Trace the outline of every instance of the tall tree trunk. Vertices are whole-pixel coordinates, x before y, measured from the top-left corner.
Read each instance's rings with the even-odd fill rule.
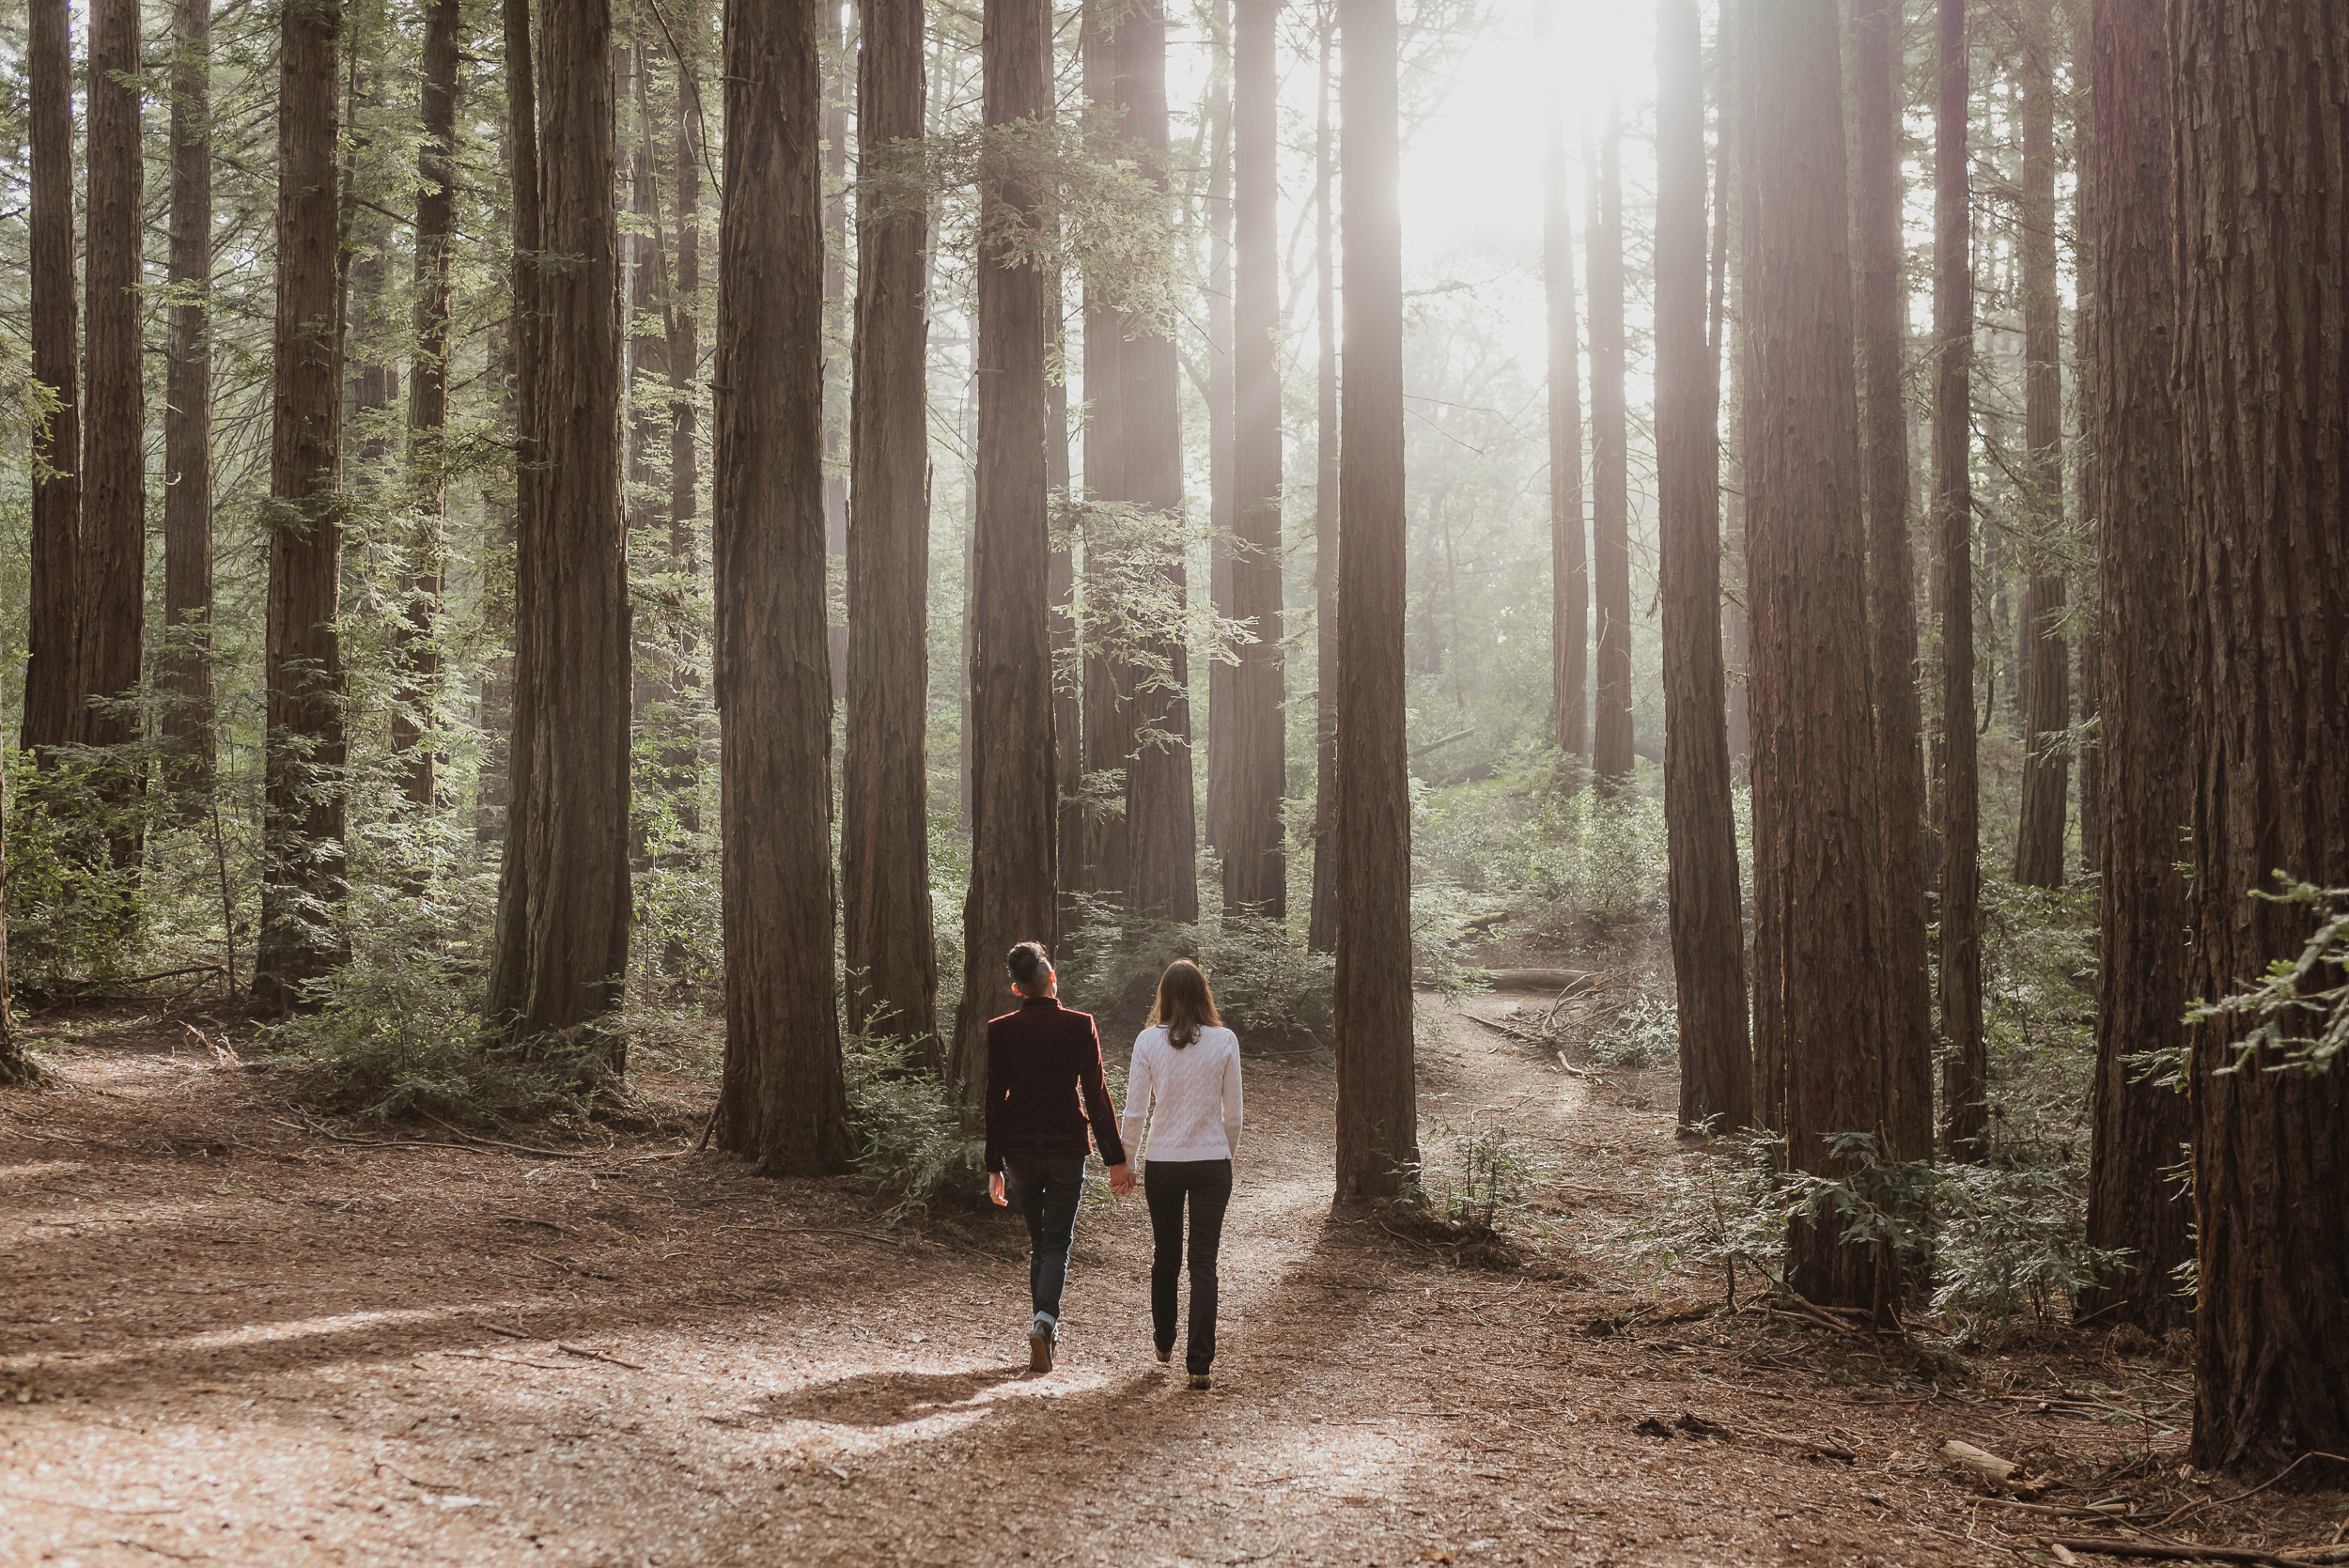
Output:
[[[1986,1074],[1981,997],[1978,772],[1976,753],[1970,423],[1974,316],[1967,134],[1970,77],[1967,35],[1967,0],[1937,0],[1937,73],[1934,327],[1937,342],[1933,435],[1936,547],[1942,598],[1942,724],[1939,992],[1943,1041],[1942,1101],[1944,1149],[1952,1158],[1976,1159],[1984,1154]]]
[[[1752,1124],[1751,1058],[1745,981],[1742,912],[1727,744],[1719,609],[1718,379],[1706,347],[1706,179],[1702,43],[1696,0],[1665,0],[1659,9],[1656,263],[1657,427],[1666,717],[1665,779],[1670,921],[1682,1063],[1679,1120],[1685,1126],[1717,1119],[1725,1131]]]
[[[2341,520],[2349,508],[2349,384],[2333,327],[2348,315],[2349,151],[2341,140],[2340,109],[2349,71],[2349,11],[2322,0],[2174,0],[2170,8],[2179,339],[2175,362],[2184,461],[2184,547],[2193,794],[2188,994],[2215,999],[2257,984],[2275,962],[2297,960],[2312,928],[2308,907],[2252,899],[2277,868],[2325,888],[2349,887],[2349,541]],[[2193,1464],[2208,1469],[2267,1478],[2304,1454],[2349,1454],[2349,1074],[2284,1067],[2272,1046],[2237,1059],[2245,1020],[2222,1016],[2191,1028],[2195,1200],[2200,1243]],[[2303,994],[2340,981],[2339,968],[2302,980]]]
[[[1589,760],[1588,719],[1590,579],[1583,496],[1581,408],[1570,210],[1568,205],[1563,117],[1557,86],[1548,88],[1544,153],[1544,270],[1547,332],[1548,440],[1553,579],[1552,656],[1554,739],[1561,752],[1579,760]]]
[[[1334,1026],[1336,1066],[1336,1190],[1341,1202],[1394,1196],[1418,1156],[1409,906],[1409,782],[1406,745],[1404,642],[1406,560],[1397,27],[1393,0],[1339,0],[1344,194],[1346,388],[1342,410],[1340,611],[1336,845],[1338,891]]]
[[[1187,924],[1197,919],[1196,829],[1186,646],[1180,632],[1141,628],[1132,703],[1133,748],[1126,765],[1125,813],[1131,865],[1127,908],[1142,918]],[[1174,523],[1182,504],[1178,361],[1173,337],[1128,319],[1123,325],[1129,336],[1121,356],[1124,488],[1115,497]],[[1124,130],[1137,142],[1142,169],[1164,192],[1167,187],[1166,25],[1160,0],[1142,0],[1107,39],[1116,64],[1113,78]],[[1184,591],[1184,564],[1178,548],[1167,547],[1157,567],[1178,603]]]
[[[713,510],[727,1042],[718,1117],[720,1146],[757,1161],[769,1174],[822,1174],[846,1169],[850,1154],[832,962],[834,936],[831,840],[831,703],[825,575],[823,166],[817,142],[823,48],[830,27],[816,6],[726,0],[724,35],[725,127],[717,344]]]
[[[1734,119],[1734,225],[1737,238],[1730,252],[1728,313],[1736,325],[1736,347],[1729,356],[1731,443],[1725,466],[1725,552],[1732,587],[1723,607],[1724,660],[1729,680],[1727,726],[1733,776],[1743,784],[1750,781],[1751,745],[1746,459],[1755,416],[1750,408],[1750,333],[1746,321],[1750,253],[1758,223],[1757,177],[1752,150],[1757,138],[1755,67],[1759,0],[1726,0],[1723,17],[1732,78],[1725,93],[1724,116]],[[1764,1126],[1777,1126],[1783,1097],[1762,1094],[1756,1102]],[[1758,990],[1754,1001],[1757,1025],[1770,1002]]]
[[[1875,785],[1868,698],[1865,583],[1842,85],[1835,0],[1767,0],[1760,8],[1756,159],[1760,210],[1749,285],[1754,399],[1772,415],[1754,422],[1749,459],[1753,682],[1755,856],[1769,866],[1756,908],[1756,987],[1779,994],[1764,1023],[1782,1032],[1771,1058],[1784,1063],[1786,1160],[1797,1172],[1847,1179],[1854,1166],[1828,1141],[1848,1132],[1887,1132]],[[1887,1312],[1898,1281],[1865,1243],[1844,1243],[1839,1224],[1825,1219],[1790,1227],[1789,1260],[1794,1282],[1812,1301]]]
[[[517,567],[517,716],[507,861],[499,896],[500,950],[490,973],[486,1013],[492,1026],[521,1044],[588,1023],[616,1005],[627,957],[630,917],[630,627],[621,478],[619,283],[610,0],[542,0],[538,32],[537,249],[564,260],[537,272],[539,354],[521,373],[537,380],[536,432],[523,442],[543,453],[544,469],[520,519]],[[622,1066],[624,1042],[612,1040],[612,1064]]]
[[[1606,784],[1627,780],[1634,765],[1631,700],[1626,361],[1620,111],[1611,103],[1592,189],[1593,216],[1589,239],[1593,442],[1593,579],[1596,613],[1592,766],[1597,778]]]
[[[29,239],[31,373],[54,399],[54,408],[33,430],[27,635],[29,651],[19,743],[47,763],[54,748],[77,739],[84,706],[78,660],[79,565],[81,532],[80,374],[75,274],[72,107],[74,94],[69,0],[29,0],[28,34],[30,179]]]
[[[1235,215],[1236,542],[1232,565],[1234,615],[1257,640],[1242,647],[1233,681],[1233,800],[1223,852],[1225,908],[1250,907],[1275,920],[1285,919],[1286,865],[1281,812],[1284,784],[1282,527],[1283,451],[1278,336],[1281,333],[1277,211],[1277,0],[1237,0],[1235,122]]]
[[[2127,1250],[2122,1267],[2081,1294],[2077,1313],[2161,1334],[2188,1324],[2192,1310],[2171,1275],[2194,1251],[2190,1206],[2161,1173],[2180,1161],[2193,1125],[2188,1097],[2149,1081],[2126,1059],[2139,1052],[2175,1052],[2186,1045],[2187,883],[2180,872],[2195,784],[2176,754],[2193,722],[2184,636],[2187,617],[2179,414],[2170,384],[2178,293],[2170,206],[2174,163],[2165,0],[2097,0],[2092,21],[2090,71],[2097,124],[2089,150],[2094,287],[2085,445],[2096,454],[2103,831],[2097,835],[2100,979],[2087,1235],[2090,1246]]]
[[[848,355],[831,351],[833,341],[848,341],[847,267],[848,253],[848,127],[850,104],[857,88],[855,8],[844,7],[824,12],[823,33],[824,243],[822,272],[825,330],[822,447],[825,478],[823,492],[828,572],[835,567],[845,576],[849,521],[849,472],[840,446],[848,430],[851,372]],[[827,643],[832,701],[842,703],[847,693],[848,627],[828,624]]]
[[[1341,471],[1333,209],[1332,51],[1336,0],[1325,0],[1320,22],[1315,143],[1315,266],[1317,338],[1316,478],[1315,512],[1315,575],[1317,689],[1315,693],[1316,757],[1313,892],[1308,922],[1308,947],[1315,953],[1333,952],[1336,939],[1337,855],[1333,839],[1336,794],[1336,725],[1340,620],[1338,606]]]
[[[432,811],[438,797],[438,754],[430,740],[440,658],[435,634],[443,580],[446,468],[443,442],[447,419],[456,204],[456,118],[462,28],[460,0],[430,0],[426,9],[421,97],[423,140],[418,150],[414,320],[415,347],[410,379],[410,466],[416,495],[417,526],[410,550],[401,630],[403,687],[394,711],[393,744],[407,754],[403,784],[406,800],[420,814]]]
[[[673,476],[657,471],[657,450],[668,423],[656,399],[665,398],[672,383],[661,249],[655,127],[651,97],[652,52],[640,41],[615,48],[615,96],[629,118],[625,170],[631,221],[624,244],[627,260],[622,307],[627,446],[624,497],[632,575],[651,576],[673,567],[668,513]],[[668,648],[675,644],[671,629],[649,613],[636,623],[631,665],[632,726],[640,733],[676,723],[677,714],[663,710],[675,688]],[[652,869],[650,814],[635,815],[630,832],[632,869],[641,872]],[[672,789],[664,758],[630,786],[667,795]]]
[[[483,765],[479,838],[501,843],[501,888],[521,877],[521,846],[510,833],[514,781],[526,774],[536,718],[518,685],[524,671],[518,654],[521,602],[530,591],[519,569],[521,534],[539,510],[545,473],[540,360],[544,345],[537,254],[540,234],[535,81],[530,44],[529,0],[501,0],[501,73],[506,101],[501,147],[506,161],[502,186],[509,247],[508,286],[512,303],[504,353],[514,456],[511,497],[504,508],[494,544],[512,555],[511,590],[489,598],[486,620],[504,646],[485,674],[482,697],[483,723],[491,736]],[[521,965],[526,925],[518,919],[496,925],[491,960],[493,972]]]
[[[1206,301],[1210,548],[1210,601],[1218,616],[1234,617],[1234,535],[1237,525],[1235,416],[1237,411],[1234,271],[1234,0],[1212,0],[1208,12],[1213,60],[1209,88],[1209,155],[1205,213],[1208,230],[1208,264]],[[1235,733],[1237,665],[1211,659],[1208,673],[1208,781],[1204,831],[1209,846],[1228,858],[1236,781]]]
[[[86,265],[87,328],[83,461],[80,655],[83,696],[94,704],[82,718],[80,738],[95,747],[118,745],[139,739],[142,725],[132,701],[139,686],[145,604],[144,377],[141,257],[143,234],[144,161],[140,124],[143,70],[138,0],[95,0],[90,8]],[[104,770],[103,796],[119,810],[133,810],[143,787],[139,765],[121,761]],[[129,865],[139,857],[140,833],[118,821],[109,828],[115,862]]]
[[[1884,915],[1885,1049],[1892,1153],[1904,1160],[1928,1158],[1933,1151],[1933,1038],[1925,876],[1924,800],[1910,512],[1910,474],[1903,339],[1907,303],[1903,272],[1901,138],[1898,54],[1904,21],[1904,0],[1859,0],[1852,14],[1858,160],[1854,186],[1859,288],[1857,300],[1864,406],[1864,489],[1868,528],[1869,622]]]
[[[315,911],[339,896],[344,865],[343,686],[337,632],[342,503],[336,480],[342,412],[336,85],[341,8],[330,3],[284,8],[280,35],[276,284],[271,476],[272,507],[264,678],[267,691],[263,875],[254,994],[263,1005],[283,1010],[299,1003],[301,987],[341,961],[343,940]]]
[[[163,423],[165,489],[163,515],[165,640],[157,666],[157,685],[167,700],[161,718],[169,787],[195,798],[210,795],[215,780],[217,747],[211,660],[212,576],[211,362],[210,327],[212,212],[210,107],[210,0],[177,0],[171,74],[171,195],[167,280],[171,290]]]
[[[919,205],[888,206],[860,201],[850,450],[854,474],[849,493],[848,706],[842,786],[843,919],[850,1026],[910,1039],[933,1071],[944,1067],[936,1017],[937,975],[928,866],[926,734],[928,676],[926,644],[929,528],[926,380],[926,210]],[[868,187],[917,148],[924,132],[923,15],[920,0],[863,0],[858,128],[860,178]]]
[[[1135,744],[1137,674],[1113,626],[1115,530],[1095,517],[1083,541],[1087,584],[1081,687],[1083,771],[1089,780],[1114,781],[1121,797],[1118,812],[1088,817],[1076,885],[1129,906],[1132,890],[1131,827],[1121,800]],[[1082,352],[1084,486],[1089,502],[1121,501],[1130,489],[1127,458],[1129,424],[1125,400],[1131,347],[1109,289],[1091,280],[1085,287]],[[1126,134],[1130,129],[1120,116],[1113,39],[1104,28],[1101,5],[1088,2],[1081,19],[1081,54],[1087,119],[1099,134]]]
[[[700,266],[699,218],[703,147],[698,95],[692,85],[695,61],[678,61],[678,80],[672,99],[675,182],[675,270],[666,309],[669,438],[668,567],[682,580],[696,580],[700,569],[696,531],[698,463],[694,383],[698,380]],[[701,725],[693,701],[702,682],[693,661],[699,640],[690,617],[679,613],[665,653],[671,667],[668,696],[675,715],[661,758],[662,772],[681,835],[690,839],[701,831]],[[663,962],[673,975],[684,972],[689,949],[681,934],[671,934]],[[701,0],[690,0],[682,36],[699,39],[705,33]],[[690,861],[693,851],[687,849],[678,858]]]
[[[2024,153],[2020,215],[2025,372],[2026,517],[2024,554],[2029,576],[2020,637],[2030,657],[2024,661],[2025,755],[2015,874],[2019,883],[2054,889],[2064,881],[2068,769],[2064,733],[2070,727],[2069,651],[2060,622],[2066,604],[2066,583],[2051,543],[2063,522],[2060,302],[2057,272],[2054,0],[2033,0],[2025,9],[2021,55]]]
[[[1001,240],[983,242],[977,273],[977,482],[970,618],[972,872],[964,915],[965,970],[947,1076],[967,1107],[976,1107],[985,1091],[985,1021],[1015,1007],[1003,955],[1020,940],[1050,941],[1055,935],[1056,826],[1050,631],[1046,365],[1050,278],[1036,261],[1009,265]],[[1049,125],[1051,116],[1050,7],[1042,0],[988,0],[983,54],[985,123],[991,126]],[[1016,222],[1032,222],[1042,198],[1016,168],[994,171],[982,184],[983,233],[995,236]]]
[[[1051,277],[1048,305],[1048,365],[1059,363],[1063,374],[1048,379],[1046,452],[1050,546],[1048,589],[1050,607],[1056,812],[1055,842],[1073,856],[1084,834],[1081,649],[1076,594],[1077,540],[1066,369],[1066,301],[1065,278]],[[1059,930],[1073,930],[1079,923],[1072,885],[1065,878],[1057,888]]]

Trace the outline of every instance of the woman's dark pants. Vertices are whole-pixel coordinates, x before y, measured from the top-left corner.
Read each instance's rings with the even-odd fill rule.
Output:
[[[1151,1294],[1155,1345],[1161,1353],[1171,1353],[1175,1338],[1178,1276],[1184,1260],[1184,1200],[1190,1201],[1190,1306],[1185,1360],[1189,1374],[1208,1374],[1215,1353],[1217,1301],[1217,1263],[1223,1220],[1233,1187],[1233,1163],[1228,1159],[1176,1161],[1149,1160],[1144,1167],[1145,1196],[1152,1221],[1154,1244]]]

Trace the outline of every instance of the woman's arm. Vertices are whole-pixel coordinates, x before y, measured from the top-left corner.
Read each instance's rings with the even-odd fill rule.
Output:
[[[1225,1063],[1221,1085],[1221,1105],[1222,1122],[1231,1156],[1236,1157],[1244,1120],[1239,1051],[1236,1032]]]
[[[1145,1126],[1155,1088],[1155,1053],[1149,1047],[1150,1031],[1146,1030],[1137,1036],[1129,1063],[1127,1102],[1120,1122],[1120,1137],[1129,1151],[1138,1147]]]

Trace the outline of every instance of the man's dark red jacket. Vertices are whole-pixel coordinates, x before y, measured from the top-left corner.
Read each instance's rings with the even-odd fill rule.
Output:
[[[1083,1155],[1088,1152],[1087,1126],[1105,1163],[1113,1167],[1127,1160],[1104,1077],[1101,1047],[1092,1016],[1063,1007],[1055,997],[1029,999],[1019,1010],[988,1021],[988,1074],[985,1110],[985,1167],[988,1172],[1002,1172],[1005,1155]]]

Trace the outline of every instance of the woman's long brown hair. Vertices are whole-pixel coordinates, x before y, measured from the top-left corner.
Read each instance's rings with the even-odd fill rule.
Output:
[[[1162,972],[1149,1026],[1165,1026],[1171,1046],[1179,1050],[1196,1041],[1202,1027],[1221,1025],[1213,996],[1205,974],[1190,960],[1177,959]]]

